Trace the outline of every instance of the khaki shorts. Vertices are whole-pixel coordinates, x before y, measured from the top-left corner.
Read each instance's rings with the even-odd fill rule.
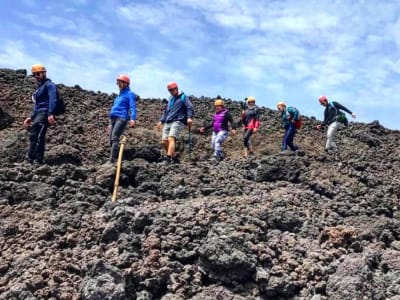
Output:
[[[185,126],[186,125],[179,121],[174,121],[176,122],[166,123],[164,125],[162,135],[162,140],[167,140],[169,136],[170,137],[173,137],[178,138],[180,134],[185,127]]]

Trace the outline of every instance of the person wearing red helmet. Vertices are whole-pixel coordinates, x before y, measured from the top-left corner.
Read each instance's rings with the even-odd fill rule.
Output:
[[[162,116],[157,124],[159,131],[163,126],[162,139],[161,143],[166,153],[166,157],[163,158],[163,163],[167,164],[172,163],[178,163],[175,150],[176,146],[176,140],[186,125],[190,131],[192,123],[192,119],[194,115],[194,111],[193,106],[189,98],[181,91],[180,91],[177,83],[172,81],[167,84],[167,88],[171,96],[170,97],[166,105]]]
[[[328,126],[327,133],[327,139],[325,147],[325,151],[328,152],[332,151],[336,153],[338,149],[335,140],[336,134],[338,129],[342,128],[343,126],[347,125],[347,120],[342,110],[350,114],[354,118],[356,118],[356,115],[346,107],[335,101],[329,102],[327,97],[323,95],[318,98],[320,104],[325,107],[324,114],[324,119],[322,123],[317,125],[317,129],[320,129],[324,126]]]
[[[110,123],[107,129],[109,136],[110,141],[111,149],[109,160],[112,164],[116,162],[118,157],[119,143],[120,138],[128,123],[130,128],[136,126],[136,95],[130,89],[130,79],[128,75],[121,74],[116,79],[116,83],[119,89],[119,95],[115,99],[112,106],[111,110],[109,114],[110,119]]]
[[[45,139],[47,128],[55,123],[54,112],[56,106],[57,96],[57,89],[55,84],[50,79],[46,77],[47,71],[45,67],[41,64],[36,64],[31,67],[31,73],[37,81],[39,85],[35,92],[33,93],[32,98],[34,102],[34,110],[31,116],[25,119],[23,124],[25,128],[29,128],[29,136],[30,144],[26,160],[31,164],[35,163],[39,164],[43,164],[45,149]]]

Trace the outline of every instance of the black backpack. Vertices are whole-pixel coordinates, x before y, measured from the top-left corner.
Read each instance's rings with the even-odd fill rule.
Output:
[[[57,85],[55,85],[56,87],[56,105],[53,113],[55,116],[59,116],[60,115],[65,114],[66,110],[66,105],[61,96],[59,91],[57,87]]]

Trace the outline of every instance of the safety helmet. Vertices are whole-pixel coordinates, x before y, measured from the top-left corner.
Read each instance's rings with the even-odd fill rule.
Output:
[[[115,79],[121,81],[122,81],[126,83],[130,84],[130,79],[128,75],[127,75],[122,74],[120,75]]]
[[[46,71],[45,67],[41,64],[34,64],[31,68],[31,73],[34,74],[32,73],[42,72],[46,72]]]
[[[278,108],[282,106],[285,107],[286,107],[286,104],[282,101],[278,102],[276,105]]]
[[[246,98],[247,103],[254,102],[255,104],[256,99],[252,96],[250,96]]]
[[[220,99],[218,99],[214,102],[214,106],[224,106],[224,101]]]
[[[321,103],[329,101],[328,100],[326,96],[323,95],[319,97],[319,102]]]
[[[173,81],[169,82],[167,85],[167,89],[169,90],[173,89],[177,89],[178,87],[177,83]]]

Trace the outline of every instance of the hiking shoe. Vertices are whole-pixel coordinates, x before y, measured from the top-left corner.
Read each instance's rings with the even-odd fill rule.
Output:
[[[163,165],[169,165],[173,163],[173,159],[171,157],[168,156],[164,157],[163,162],[162,160],[160,164]]]

